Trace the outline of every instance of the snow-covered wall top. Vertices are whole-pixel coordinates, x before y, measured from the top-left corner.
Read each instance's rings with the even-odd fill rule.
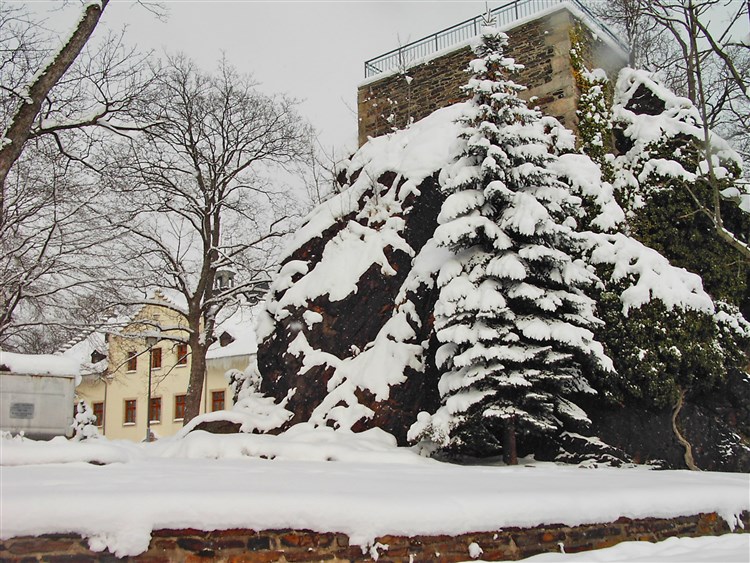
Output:
[[[43,375],[61,377],[78,378],[80,374],[80,363],[77,359],[64,357],[57,355],[40,355],[20,354],[3,351],[0,351],[0,372],[8,372],[16,374]]]

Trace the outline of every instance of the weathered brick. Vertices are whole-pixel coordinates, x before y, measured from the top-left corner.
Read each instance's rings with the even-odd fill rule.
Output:
[[[42,554],[47,553],[64,552],[68,551],[72,548],[76,547],[77,542],[70,540],[61,540],[41,537],[37,538],[17,541],[12,543],[9,548],[10,553],[17,554],[26,554],[37,553]]]
[[[69,541],[75,541],[81,539],[81,536],[77,534],[67,533],[52,533],[48,534],[45,534],[37,537],[42,539],[60,541],[64,540]]]
[[[538,541],[542,543],[559,542],[564,540],[566,536],[565,532],[561,530],[547,530],[538,535]]]
[[[411,118],[417,121],[435,109],[466,99],[459,89],[468,79],[463,70],[474,56],[470,48],[464,47],[422,64],[407,68],[405,74],[394,74],[362,86],[358,92],[359,140],[362,145],[369,136],[377,136],[389,132],[394,126],[403,128]],[[569,58],[570,44],[569,30],[576,20],[566,12],[557,12],[509,30],[508,54],[526,67],[514,76],[514,80],[529,87],[523,95],[527,97],[538,96],[537,104],[571,126],[576,125],[575,108],[578,92],[573,79]],[[592,59],[589,68],[602,67],[613,76],[626,61],[607,53],[608,49],[598,44],[596,49],[591,49]],[[593,43],[592,33],[587,33],[584,40]],[[565,104],[551,104],[557,100],[566,100]],[[558,69],[569,69],[565,73]]]
[[[212,549],[218,551],[237,549],[245,549],[246,544],[244,540],[239,538],[224,538],[218,539],[219,538],[211,540]]]
[[[611,546],[626,540],[656,541],[674,536],[714,535],[727,524],[715,514],[710,513],[671,519],[653,518],[635,520],[622,518],[613,523],[568,527],[560,525],[549,525],[526,529],[514,527],[492,532],[469,533],[452,537],[447,535],[406,537],[389,535],[378,538],[379,543],[390,545],[387,550],[381,550],[380,561],[406,563],[412,555],[415,561],[463,561],[468,559],[468,544],[477,542],[484,551],[482,558],[486,560],[503,560],[527,557],[543,551],[558,551],[557,543],[564,543],[566,551],[572,553]],[[231,561],[235,563],[283,561],[324,561],[334,559],[341,561],[371,561],[369,553],[363,553],[359,546],[349,546],[347,535],[286,529],[258,532],[251,530],[230,530],[220,532],[176,531],[171,535],[162,530],[155,533],[147,552],[136,558],[147,563],[163,563],[174,560],[189,560],[197,563],[209,560]],[[83,561],[116,561],[114,554],[89,552],[87,541],[73,534],[12,538],[3,542],[2,560],[16,563],[25,559],[32,560]],[[276,548],[281,542],[288,548],[282,551]],[[742,513],[743,521],[748,520],[750,515]],[[736,532],[750,531],[749,526]]]
[[[435,551],[435,557],[442,563],[455,563],[467,561],[467,559],[470,559],[467,552],[460,553],[452,552],[447,552]]]
[[[315,535],[311,533],[297,532],[293,531],[279,536],[280,546],[296,547],[310,547],[315,546]]]
[[[389,549],[395,547],[406,546],[410,546],[410,537],[387,535],[376,538],[375,542],[385,545],[389,545]]]
[[[43,560],[48,563],[94,563],[100,561],[99,556],[79,554],[64,554],[62,555],[54,555],[44,556]]]
[[[192,537],[181,537],[177,539],[177,543],[180,548],[185,550],[194,552],[198,552],[202,550],[210,548],[206,541],[200,538]]]
[[[264,535],[255,535],[248,538],[247,543],[247,549],[253,551],[267,550],[272,549],[272,541],[270,536]]]
[[[495,547],[489,548],[482,546],[483,552],[481,556],[481,560],[492,561],[499,561],[516,559],[516,552],[507,548],[504,549]]]
[[[167,555],[162,555],[146,553],[138,556],[138,563],[172,563],[174,560],[174,558]]]
[[[158,536],[169,537],[179,537],[202,536],[206,535],[206,531],[190,528],[183,529],[168,529],[156,530],[152,532],[152,537]]]
[[[213,538],[216,537],[235,537],[244,538],[251,534],[255,533],[255,530],[236,528],[220,530],[214,530],[209,533],[209,536]]]
[[[361,548],[357,546],[351,546],[349,547],[336,549],[336,550],[332,552],[337,559],[356,561],[360,561],[365,559]]]
[[[282,560],[284,553],[281,551],[272,550],[268,551],[259,551],[251,553],[233,555],[227,558],[227,563],[274,563]]]
[[[172,538],[155,538],[150,541],[149,547],[149,551],[154,550],[170,551],[174,550],[178,548],[177,540]]]
[[[308,550],[295,550],[283,550],[284,556],[287,561],[292,562],[328,561],[326,560],[334,559],[334,555],[330,553],[312,549]]]

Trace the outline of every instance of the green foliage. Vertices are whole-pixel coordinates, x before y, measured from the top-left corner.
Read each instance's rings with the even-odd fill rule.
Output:
[[[746,308],[750,296],[748,290],[749,265],[739,253],[717,235],[710,219],[696,209],[691,195],[682,185],[672,189],[673,181],[667,183],[667,189],[653,190],[630,220],[631,231],[637,239],[668,257],[671,263],[701,275],[705,290],[715,298]],[[711,190],[704,182],[697,182],[691,185],[692,194],[706,201],[711,195]],[[747,215],[734,213],[733,221],[747,227],[749,221]]]
[[[623,313],[619,295],[623,287],[621,282],[601,293],[599,301],[599,315],[606,323],[599,334],[609,355],[614,362],[617,373],[606,375],[598,380],[598,385],[610,401],[621,403],[634,399],[649,408],[664,408],[673,405],[677,398],[679,389],[689,389],[693,392],[709,391],[723,377],[732,358],[717,344],[718,330],[713,317],[705,313],[687,310],[668,310],[660,301],[654,300],[637,309],[631,309],[627,317]]]
[[[624,111],[613,126],[627,154],[618,158],[618,184],[619,198],[629,215],[630,232],[638,240],[663,254],[673,264],[700,275],[705,289],[712,297],[738,306],[746,312],[750,309],[750,265],[740,252],[719,236],[712,216],[716,203],[714,199],[717,193],[734,186],[741,175],[740,167],[722,140],[714,136],[711,156],[717,176],[716,185],[711,186],[705,172],[707,153],[697,112],[685,99],[670,99],[670,94],[652,80],[641,79],[640,85],[625,106],[632,114]],[[747,244],[750,237],[750,215],[739,209],[735,202],[722,199],[720,207],[726,228]],[[661,137],[656,140],[648,139],[647,143],[638,137],[639,123],[651,128],[654,119],[661,120]],[[633,174],[629,179],[623,180],[628,174]]]
[[[750,263],[717,233],[713,215],[717,193],[734,186],[741,173],[737,158],[722,140],[714,136],[711,150],[717,185],[711,185],[705,172],[707,152],[699,115],[689,101],[676,97],[651,79],[647,72],[632,71],[629,90],[617,93],[622,98],[612,125],[621,155],[616,158],[614,183],[619,201],[627,213],[629,234],[666,257],[673,266],[680,267],[701,276],[704,290],[714,299],[716,313],[712,315],[691,310],[668,309],[656,299],[623,316],[619,298],[625,279],[605,289],[598,300],[600,316],[607,322],[601,337],[618,373],[598,381],[609,398],[618,402],[636,401],[650,408],[664,408],[674,404],[680,389],[695,395],[715,389],[730,370],[747,368],[749,328],[740,311],[750,311]],[[720,205],[725,227],[746,243],[750,235],[750,216],[739,209],[735,202],[721,200]]]

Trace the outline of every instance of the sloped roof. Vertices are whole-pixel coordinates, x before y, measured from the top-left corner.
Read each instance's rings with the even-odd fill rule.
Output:
[[[257,345],[254,326],[256,315],[253,307],[244,304],[222,311],[218,320],[215,332],[217,339],[209,348],[206,359],[212,359],[253,354],[257,353]],[[234,340],[225,346],[220,346],[220,337],[226,331]]]
[[[106,372],[108,365],[108,345],[103,331],[96,331],[84,334],[67,345],[65,349],[60,352],[62,357],[76,361],[80,366],[80,373],[82,376],[93,375],[98,375]],[[94,352],[104,355],[104,359],[96,362],[92,362]]]

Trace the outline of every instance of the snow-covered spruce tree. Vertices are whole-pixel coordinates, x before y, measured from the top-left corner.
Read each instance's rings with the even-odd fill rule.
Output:
[[[76,412],[72,426],[74,431],[73,439],[78,441],[100,437],[96,423],[96,417],[91,408],[84,400],[80,400],[76,405]]]
[[[486,456],[502,452],[508,463],[516,463],[516,452],[527,453],[539,439],[552,440],[566,428],[580,429],[589,422],[586,415],[572,400],[577,393],[593,392],[584,374],[596,370],[611,370],[611,362],[590,330],[597,322],[593,301],[582,290],[597,279],[583,263],[572,257],[577,245],[570,218],[580,212],[580,199],[572,196],[547,167],[552,160],[539,112],[531,109],[517,95],[522,88],[506,77],[519,66],[502,55],[508,36],[487,26],[467,71],[471,77],[465,89],[473,98],[464,120],[467,148],[457,162],[441,172],[441,186],[449,195],[442,207],[435,238],[455,254],[441,269],[438,280],[440,294],[435,309],[435,327],[440,346],[435,360],[445,370],[438,384],[443,403],[435,414],[421,413],[409,432],[412,440],[427,439],[445,453]]]

